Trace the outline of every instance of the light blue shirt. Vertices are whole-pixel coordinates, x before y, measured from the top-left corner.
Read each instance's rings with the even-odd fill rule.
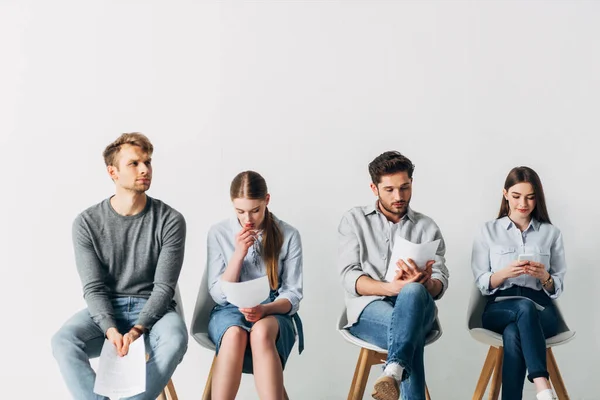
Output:
[[[442,289],[436,299],[441,298],[448,287],[449,273],[445,263],[445,243],[438,227],[432,219],[409,208],[399,223],[395,224],[389,222],[385,216],[379,211],[378,204],[353,208],[345,213],[339,225],[338,269],[345,292],[345,302],[347,310],[348,327],[357,322],[362,310],[370,303],[376,300],[384,298],[384,296],[360,295],[356,290],[356,282],[361,276],[366,275],[375,280],[384,281],[393,247],[393,240],[396,235],[414,243],[425,243],[440,239],[440,243],[434,258],[435,262],[432,267],[432,278],[439,280],[442,284]]]
[[[533,254],[537,262],[543,264],[554,280],[555,293],[550,293],[544,290],[553,300],[559,297],[563,289],[564,276],[566,272],[565,254],[561,232],[555,226],[532,219],[528,227],[522,232],[507,216],[484,224],[474,241],[471,262],[472,270],[478,287],[484,295],[490,295],[501,289],[506,289],[515,285],[540,290],[544,288],[538,279],[526,274],[513,278],[509,278],[496,289],[490,289],[490,279],[492,274],[504,268],[517,259],[519,254]]]
[[[279,286],[277,292],[277,299],[288,299],[292,306],[289,314],[295,314],[299,308],[299,304],[303,297],[302,246],[299,232],[292,226],[274,217],[274,221],[278,224],[283,236],[283,243],[279,257],[278,274]],[[208,234],[207,243],[207,260],[209,292],[216,303],[222,305],[229,304],[221,286],[221,277],[235,250],[235,236],[242,229],[236,216],[210,227]],[[246,281],[266,276],[266,267],[260,254],[261,246],[258,242],[255,246],[251,246],[243,262],[240,274],[240,282]]]

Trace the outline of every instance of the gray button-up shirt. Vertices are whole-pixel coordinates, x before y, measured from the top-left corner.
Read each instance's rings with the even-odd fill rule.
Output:
[[[345,289],[345,300],[347,311],[348,327],[356,323],[363,309],[373,301],[384,298],[384,296],[362,296],[356,292],[356,282],[361,275],[366,275],[375,280],[384,281],[391,255],[393,239],[392,234],[392,226],[380,211],[376,202],[375,205],[354,208],[345,213],[339,225],[339,244],[338,265],[342,283]],[[442,290],[436,299],[441,298],[448,286],[449,273],[445,263],[445,243],[438,227],[432,219],[409,208],[404,216],[397,225],[396,235],[414,243],[423,243],[440,239],[440,244],[437,251],[432,269],[432,278],[439,280],[442,284]]]

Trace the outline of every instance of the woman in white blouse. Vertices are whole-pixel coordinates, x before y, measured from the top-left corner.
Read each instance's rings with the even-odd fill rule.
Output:
[[[557,334],[557,313],[552,301],[562,293],[566,267],[562,236],[559,230],[551,224],[548,214],[542,185],[538,174],[529,167],[516,167],[511,170],[505,181],[500,210],[497,219],[485,223],[474,241],[472,256],[472,268],[477,286],[488,299],[482,318],[483,327],[502,334],[504,353],[502,376],[502,400],[521,400],[526,370],[528,379],[536,385],[537,400],[549,400],[556,399],[549,382],[546,366],[546,350],[545,339]]]
[[[274,216],[267,208],[270,198],[264,178],[255,171],[246,171],[237,175],[231,182],[230,195],[236,215],[213,226],[208,233],[207,263],[209,292],[217,304],[211,312],[208,328],[209,336],[216,346],[217,356],[212,379],[212,397],[219,400],[234,399],[239,388],[242,372],[253,372],[259,397],[263,399],[284,399],[283,369],[294,344],[297,331],[299,339],[299,352],[303,350],[303,338],[302,325],[297,312],[303,296],[302,275],[302,248],[299,233],[295,228]],[[221,282],[243,282],[266,276],[270,286],[270,296],[263,303],[251,308],[240,308],[229,303]]]

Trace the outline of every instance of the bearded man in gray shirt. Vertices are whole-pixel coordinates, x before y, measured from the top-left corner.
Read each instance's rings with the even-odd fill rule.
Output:
[[[184,321],[175,311],[174,295],[184,256],[186,225],[183,216],[165,203],[145,195],[151,184],[152,174],[151,157],[154,149],[147,137],[139,133],[129,133],[122,135],[105,149],[103,154],[109,175],[115,184],[115,195],[89,208],[78,215],[73,224],[73,240],[76,264],[81,281],[87,308],[76,314],[62,326],[52,339],[53,352],[65,381],[73,397],[78,400],[108,400],[93,392],[95,373],[89,363],[89,358],[99,356],[105,338],[112,342],[120,356],[126,355],[131,344],[144,335],[146,352],[149,356],[146,368],[146,391],[129,399],[142,400],[157,399],[187,350],[187,331]]]
[[[412,194],[412,178],[414,166],[410,160],[397,151],[387,151],[376,158],[368,165],[372,181],[370,186],[377,199],[374,205],[353,208],[344,214],[339,226],[339,253],[338,264],[345,295],[348,323],[346,327],[353,335],[388,351],[384,373],[375,383],[373,397],[378,400],[398,400],[402,388],[402,399],[425,400],[425,377],[423,360],[425,339],[433,326],[437,312],[434,300],[440,299],[448,286],[449,275],[445,263],[445,245],[440,230],[431,218],[412,210],[409,206]],[[441,239],[434,260],[429,260],[423,270],[418,269],[412,260],[390,260],[394,242],[399,237],[414,243],[423,243]],[[388,266],[399,269],[390,281],[386,281]]]

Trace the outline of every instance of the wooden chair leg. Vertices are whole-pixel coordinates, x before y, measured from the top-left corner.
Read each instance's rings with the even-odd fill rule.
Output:
[[[351,388],[348,396],[348,400],[362,400],[364,393],[370,370],[371,365],[369,361],[372,356],[370,353],[376,353],[372,351],[364,348],[361,348],[354,375]]]
[[[503,352],[503,347],[498,347],[497,354],[494,365],[494,371],[492,380],[492,384],[490,388],[489,397],[490,400],[497,400],[499,396],[502,380],[502,374]]]
[[[556,360],[554,356],[551,348],[547,348],[547,366],[550,377],[550,380],[558,397],[559,400],[570,400],[563,380],[558,367]]]
[[[215,355],[212,362],[208,377],[206,382],[204,391],[202,396],[202,400],[211,400],[212,392],[212,377],[214,368],[216,361],[216,355]]]
[[[158,398],[156,399],[159,400],[168,400],[167,398],[166,389],[166,387],[160,394]]]
[[[173,381],[170,379],[165,390],[167,398],[167,400],[178,400],[178,396],[177,396]]]
[[[483,396],[484,395],[493,371],[498,351],[494,346],[490,346],[478,381],[475,390],[472,400],[482,400]]]
[[[431,398],[427,385],[425,387],[426,400],[431,400]]]

